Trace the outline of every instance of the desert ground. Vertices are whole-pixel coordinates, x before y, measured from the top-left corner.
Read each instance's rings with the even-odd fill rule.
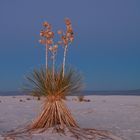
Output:
[[[115,135],[125,140],[140,140],[140,96],[114,96],[99,96],[95,95],[97,96],[85,96],[86,101],[84,101],[80,102],[76,96],[74,96],[68,97],[66,103],[75,118],[80,126],[84,128],[95,128],[101,130],[107,130],[114,134]],[[39,100],[35,97],[24,95],[26,96],[0,96],[0,140],[4,140],[4,136],[7,132],[21,127],[21,128],[31,123],[34,118],[38,116],[38,115],[41,110],[43,99]],[[73,140],[75,139],[69,136],[71,135],[60,135],[55,133],[47,132],[43,132],[45,133],[38,134],[34,134],[30,137],[22,138],[20,137],[15,139],[18,140],[22,140],[22,139],[26,140],[30,139],[35,140]]]

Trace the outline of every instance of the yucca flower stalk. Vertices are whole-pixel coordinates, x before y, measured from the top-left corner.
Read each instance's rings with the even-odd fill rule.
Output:
[[[71,23],[70,19],[66,18],[65,19],[66,30],[65,34],[64,32],[60,30],[59,29],[58,34],[61,35],[61,41],[59,41],[59,44],[63,46],[64,50],[63,58],[62,67],[62,74],[64,78],[65,70],[66,56],[68,48],[69,45],[73,42],[74,36],[74,35]]]
[[[63,62],[62,66],[63,72],[63,76],[64,78],[65,71],[65,67],[66,59],[67,47],[69,46],[65,45],[67,46],[64,46],[64,51]]]
[[[43,25],[44,28],[42,29],[40,33],[41,39],[39,41],[40,43],[45,45],[46,52],[45,55],[46,61],[45,59],[46,63],[46,72],[48,68],[48,50],[50,45],[52,45],[53,41],[54,34],[51,29],[51,24],[47,23],[49,22],[44,22]]]
[[[52,67],[53,79],[54,77],[55,69],[55,65],[56,55],[58,47],[58,45],[56,44],[54,45],[49,47],[49,49],[52,54],[51,58],[52,60]]]

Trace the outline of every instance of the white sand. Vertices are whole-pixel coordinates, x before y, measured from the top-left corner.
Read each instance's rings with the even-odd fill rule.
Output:
[[[86,99],[90,99],[92,101],[88,102],[80,102],[73,99],[78,99],[75,97],[68,97],[68,101],[65,101],[72,112],[72,113],[81,127],[101,129],[102,130],[108,130],[112,132],[114,134],[118,136],[127,140],[140,140],[140,96],[86,96]],[[6,132],[14,129],[18,127],[19,126],[24,126],[30,122],[36,117],[40,110],[41,104],[42,101],[37,101],[37,99],[30,96],[18,96],[14,97],[10,96],[0,96],[0,135],[4,134]],[[37,134],[32,136],[32,140],[73,140],[73,138],[66,136],[61,136],[57,134],[45,133],[41,134]],[[24,102],[20,102],[20,99],[24,100],[22,101]],[[0,140],[3,140],[2,136],[1,138],[0,136]],[[32,100],[27,100],[27,98],[29,98]],[[18,140],[21,140],[21,138],[18,138]]]

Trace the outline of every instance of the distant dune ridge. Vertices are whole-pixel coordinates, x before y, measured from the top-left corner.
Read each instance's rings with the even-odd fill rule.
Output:
[[[79,92],[81,93],[75,93],[76,97],[78,95],[86,95],[84,96],[89,95],[133,95],[140,96],[140,89],[135,89],[137,90],[121,90],[113,91],[115,90],[109,91],[88,91],[90,90]],[[29,93],[21,91],[0,91],[0,96],[12,96],[25,95],[29,95]]]
[[[20,91],[0,91],[0,96],[14,96],[23,95],[27,95],[27,93]]]

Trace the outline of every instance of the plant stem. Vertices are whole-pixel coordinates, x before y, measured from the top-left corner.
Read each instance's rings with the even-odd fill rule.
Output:
[[[46,71],[47,73],[48,65],[48,46],[46,42]]]
[[[64,54],[62,67],[62,75],[64,78],[65,70],[65,66],[66,56],[67,48],[67,44],[64,48]]]
[[[54,79],[55,66],[55,55],[54,52],[52,58],[53,58],[52,62],[53,60],[52,68],[53,76],[53,81]]]

